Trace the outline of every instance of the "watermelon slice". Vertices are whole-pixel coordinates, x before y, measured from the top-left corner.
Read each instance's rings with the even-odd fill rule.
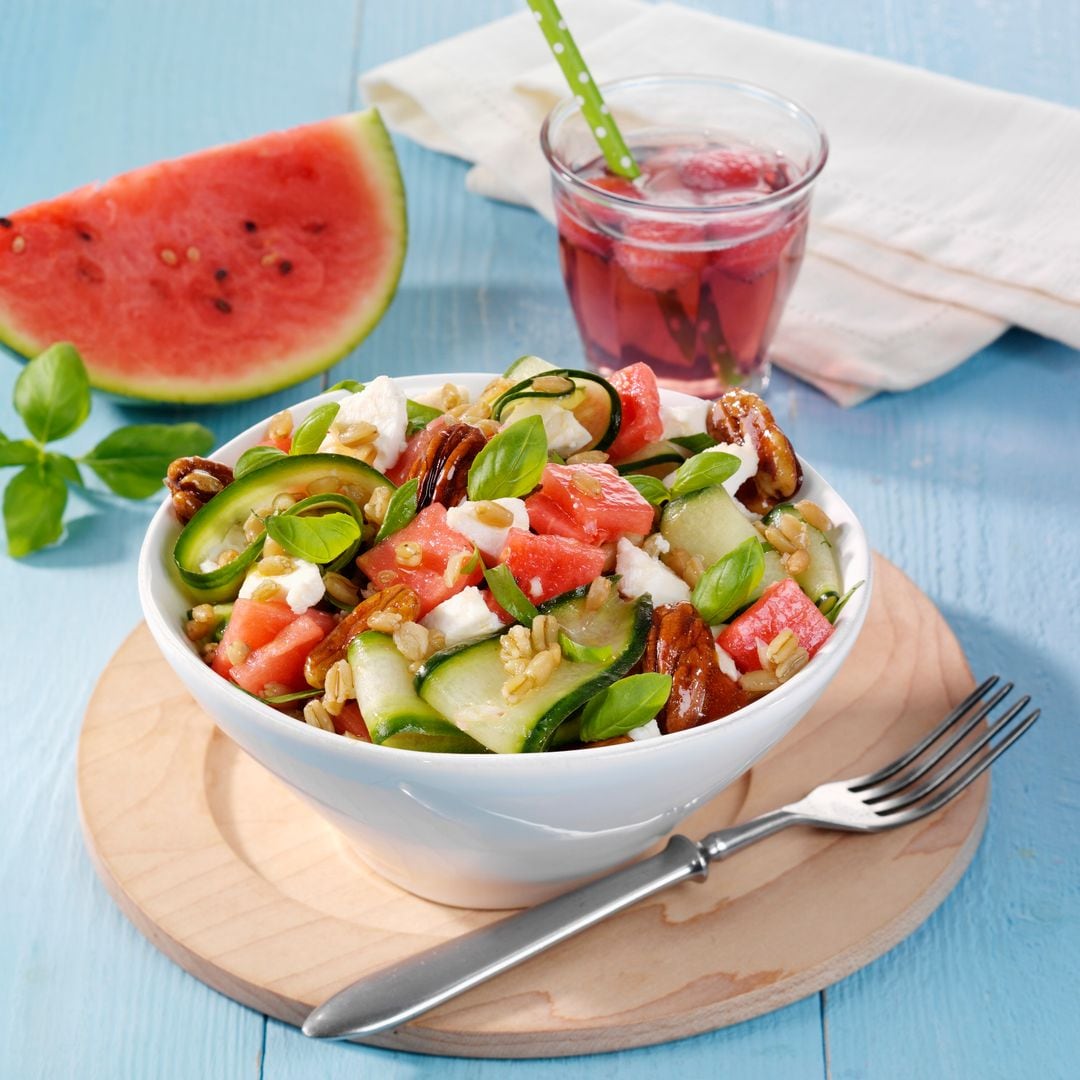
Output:
[[[96,387],[131,396],[178,402],[228,401],[270,392],[324,370],[362,340],[383,314],[396,288],[406,246],[405,198],[394,150],[378,113],[372,109],[147,166],[0,218],[0,340],[29,357],[61,339],[78,347]]]

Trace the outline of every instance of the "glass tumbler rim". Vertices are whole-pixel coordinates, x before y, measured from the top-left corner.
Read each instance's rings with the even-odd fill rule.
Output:
[[[708,75],[662,74],[617,78],[597,85],[605,98],[620,90],[661,85],[709,86],[716,89],[733,90],[774,106],[808,127],[817,140],[816,153],[811,165],[796,182],[775,192],[735,204],[691,205],[638,200],[597,186],[582,178],[560,159],[551,139],[559,126],[580,110],[576,98],[570,97],[560,100],[545,117],[540,132],[540,145],[553,176],[562,183],[593,201],[623,208],[634,214],[710,217],[736,216],[782,205],[795,199],[811,187],[823,169],[829,154],[829,143],[825,131],[813,115],[799,103],[754,83]]]

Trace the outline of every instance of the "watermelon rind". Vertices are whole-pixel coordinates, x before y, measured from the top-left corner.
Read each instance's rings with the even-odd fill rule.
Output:
[[[251,398],[284,389],[325,371],[359,345],[375,327],[391,303],[401,276],[408,236],[405,191],[394,147],[387,129],[376,107],[336,117],[367,171],[368,179],[379,188],[388,232],[387,240],[394,252],[377,287],[366,290],[336,336],[305,353],[272,360],[269,370],[241,379],[223,370],[220,384],[204,378],[185,382],[169,372],[157,380],[144,372],[131,382],[113,372],[102,372],[92,362],[87,364],[91,385],[98,389],[131,398],[185,404],[225,403]],[[51,343],[29,340],[5,320],[0,300],[0,342],[25,357],[32,358]]]

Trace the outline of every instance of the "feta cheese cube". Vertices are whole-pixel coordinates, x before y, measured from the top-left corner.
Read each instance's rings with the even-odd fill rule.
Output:
[[[266,581],[273,581],[284,591],[286,602],[294,613],[300,614],[321,600],[325,591],[324,583],[318,566],[305,560],[293,559],[294,567],[288,573],[271,577],[261,574],[258,562],[251,568],[239,592],[240,598],[249,599],[260,585]]]
[[[722,486],[733,497],[745,481],[757,473],[759,465],[759,458],[754,446],[747,444],[721,443],[702,452],[706,453],[721,452],[731,454],[739,458],[741,464],[734,474],[725,481]]]
[[[474,586],[469,586],[435,607],[421,622],[425,627],[442,633],[448,646],[467,640],[490,635],[502,629],[504,624],[487,605],[480,590]]]
[[[371,424],[379,430],[373,442],[363,445],[375,448],[375,457],[372,463],[377,470],[384,471],[394,465],[406,445],[407,418],[406,397],[393,380],[386,376],[378,376],[362,390],[342,400],[338,413],[319,448],[319,452],[334,453],[358,458],[360,447],[349,447],[340,442],[339,437],[348,426],[362,422]]]
[[[710,403],[699,399],[690,403],[670,405],[662,403],[660,409],[660,417],[663,427],[662,438],[667,439],[698,434],[706,431],[707,417]]]
[[[529,530],[529,517],[524,501],[517,498],[500,498],[491,501],[510,512],[513,521],[505,526],[489,525],[479,519],[477,511],[478,503],[467,500],[447,510],[446,520],[448,527],[460,533],[473,543],[485,555],[496,559],[506,545],[508,534],[511,528]]]
[[[533,415],[540,416],[544,426],[549,448],[565,458],[580,451],[592,441],[592,435],[576,418],[571,411],[562,407],[555,400],[534,398],[524,400],[514,405],[505,419],[509,424]]]
[[[625,537],[618,540],[615,572],[620,576],[619,591],[624,597],[633,598],[649,593],[655,606],[689,601],[691,594],[689,586],[665,565],[631,543]]]
[[[628,736],[635,741],[649,738],[660,737],[662,733],[659,728],[657,720],[655,718],[644,724],[627,732]]]

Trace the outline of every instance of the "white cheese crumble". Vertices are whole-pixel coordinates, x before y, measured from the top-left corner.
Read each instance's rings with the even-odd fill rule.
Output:
[[[562,407],[554,399],[525,399],[514,406],[506,418],[509,424],[533,415],[540,416],[545,430],[549,449],[553,450],[561,456],[566,457],[580,451],[592,441],[592,435],[576,418],[571,411]]]
[[[477,515],[477,502],[465,501],[447,510],[446,519],[447,526],[465,536],[485,555],[496,559],[505,546],[510,529],[515,528],[528,531],[530,526],[525,502],[517,498],[499,498],[492,501],[512,514],[512,523],[505,526],[493,526],[480,521]]]
[[[633,598],[649,593],[655,606],[689,601],[691,594],[689,586],[665,565],[631,543],[625,537],[618,540],[615,573],[620,576],[619,591],[624,597]]]
[[[378,376],[361,391],[342,400],[339,410],[327,434],[319,448],[319,452],[341,454],[358,458],[363,447],[352,447],[342,444],[338,437],[347,426],[359,423],[370,423],[379,430],[373,442],[363,445],[374,447],[376,454],[372,463],[377,470],[384,471],[394,465],[406,445],[407,418],[406,397],[393,380],[386,376]]]
[[[662,736],[659,728],[657,720],[654,718],[645,724],[626,732],[632,740],[640,740]]]
[[[739,680],[740,674],[731,655],[716,642],[715,647],[720,671],[736,682]],[[716,632],[714,627],[714,636]]]
[[[435,607],[421,622],[427,629],[439,631],[444,635],[447,647],[463,641],[495,633],[503,628],[503,623],[487,605],[479,589],[475,586],[469,586]]]
[[[689,436],[705,432],[710,403],[703,400],[696,400],[690,403],[670,405],[661,403],[660,418],[663,428],[661,439]]]
[[[539,600],[543,594],[543,584],[541,578],[537,576],[530,579],[529,586],[530,595],[533,600]]]
[[[240,598],[250,599],[258,587],[266,581],[272,581],[284,591],[286,601],[293,612],[299,614],[305,611],[321,600],[325,591],[323,580],[317,565],[301,559],[293,559],[294,567],[289,573],[273,576],[264,575],[260,572],[258,562],[253,566],[241,587],[239,594]]]
[[[739,459],[740,464],[736,471],[721,485],[733,497],[744,482],[758,472],[759,459],[755,448],[748,444],[721,443],[700,452],[703,453],[728,453]],[[677,469],[667,475],[663,481],[668,488],[673,485]]]

